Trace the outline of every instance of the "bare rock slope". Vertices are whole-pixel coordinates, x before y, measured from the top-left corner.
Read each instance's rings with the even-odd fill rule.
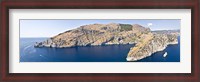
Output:
[[[150,35],[146,35],[143,40],[142,38],[141,41],[138,42],[135,46],[131,48],[126,59],[128,60],[126,61],[134,61],[142,59],[146,57],[151,56],[151,54],[155,53],[155,52],[164,50],[167,46],[167,45],[172,44],[178,44],[177,35],[173,34],[148,34]]]
[[[62,48],[66,47],[83,46],[93,46],[104,45],[123,44],[136,44],[135,46],[131,48],[127,56],[127,61],[134,61],[139,60],[146,57],[151,55],[151,54],[161,50],[165,49],[168,44],[176,44],[178,43],[177,39],[177,35],[172,33],[167,34],[157,33],[152,33],[150,29],[137,24],[132,25],[128,24],[123,24],[112,23],[108,24],[93,24],[81,26],[75,29],[70,30],[63,33],[61,33],[45,41],[41,42],[35,44],[35,47],[51,47]]]

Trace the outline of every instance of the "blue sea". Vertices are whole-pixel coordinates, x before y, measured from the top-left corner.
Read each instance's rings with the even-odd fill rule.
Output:
[[[20,62],[127,62],[126,59],[127,53],[128,55],[129,50],[133,45],[128,44],[124,45],[116,45],[98,46],[91,46],[81,47],[63,48],[35,48],[34,46],[35,42],[41,42],[47,39],[48,38],[20,38]],[[158,52],[155,53],[148,57],[138,61],[134,61],[137,62],[180,62],[180,37],[178,37],[179,44],[172,45],[168,45],[166,49],[162,51]],[[166,52],[169,54],[165,57],[163,57],[163,55]]]

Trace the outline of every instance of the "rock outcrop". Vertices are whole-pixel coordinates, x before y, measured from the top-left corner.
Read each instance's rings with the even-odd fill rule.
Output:
[[[150,34],[146,36],[145,35],[143,40],[142,38],[140,42],[139,40],[139,44],[138,42],[134,47],[133,46],[130,50],[126,59],[128,60],[126,61],[136,61],[152,55],[153,53],[164,50],[167,46],[167,45],[172,44],[178,44],[177,36],[174,34]]]
[[[105,45],[124,44],[137,44],[132,48],[131,48],[129,52],[127,57],[127,61],[135,61],[146,57],[151,55],[151,54],[161,50],[165,49],[168,44],[174,44],[178,42],[177,39],[177,35],[169,33],[170,34],[155,33],[151,32],[151,30],[140,25],[136,24],[132,25],[128,24],[123,24],[112,23],[108,24],[93,24],[81,26],[76,29],[69,30],[63,33],[61,33],[45,41],[37,43],[33,46],[38,47],[50,47],[61,48],[79,46],[92,46]]]

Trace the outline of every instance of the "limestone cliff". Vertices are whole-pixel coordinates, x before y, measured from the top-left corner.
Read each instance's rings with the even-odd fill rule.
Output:
[[[140,43],[137,43],[134,47],[133,46],[130,50],[126,59],[128,60],[126,61],[136,61],[152,55],[152,53],[156,53],[155,52],[164,50],[167,46],[167,45],[172,44],[176,44],[178,43],[177,36],[174,34],[151,34],[144,36],[144,39],[140,39],[142,40],[138,42]]]
[[[66,47],[83,46],[93,46],[104,45],[123,44],[136,44],[135,46],[131,48],[127,56],[127,61],[134,61],[139,60],[146,57],[151,55],[151,54],[161,50],[165,49],[168,44],[175,44],[178,42],[177,39],[177,35],[172,33],[162,34],[160,31],[159,33],[153,32],[152,33],[150,29],[137,24],[132,25],[130,24],[125,24],[112,23],[108,24],[93,24],[81,26],[75,29],[69,30],[63,33],[61,33],[45,41],[37,43],[33,46],[38,47],[49,47],[62,48]]]

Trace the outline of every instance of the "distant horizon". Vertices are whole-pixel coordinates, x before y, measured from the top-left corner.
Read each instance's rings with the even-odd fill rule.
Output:
[[[20,38],[47,38],[52,37],[69,30],[75,29],[79,27],[84,25],[97,24],[108,24],[112,23],[125,24],[132,24],[130,25],[138,24],[146,28],[150,28],[152,30],[150,31],[168,30],[180,30],[180,20],[176,19],[172,20],[163,20],[157,19],[155,20],[145,19],[121,20],[114,20],[102,19],[94,20],[90,19],[92,20],[20,20]]]

